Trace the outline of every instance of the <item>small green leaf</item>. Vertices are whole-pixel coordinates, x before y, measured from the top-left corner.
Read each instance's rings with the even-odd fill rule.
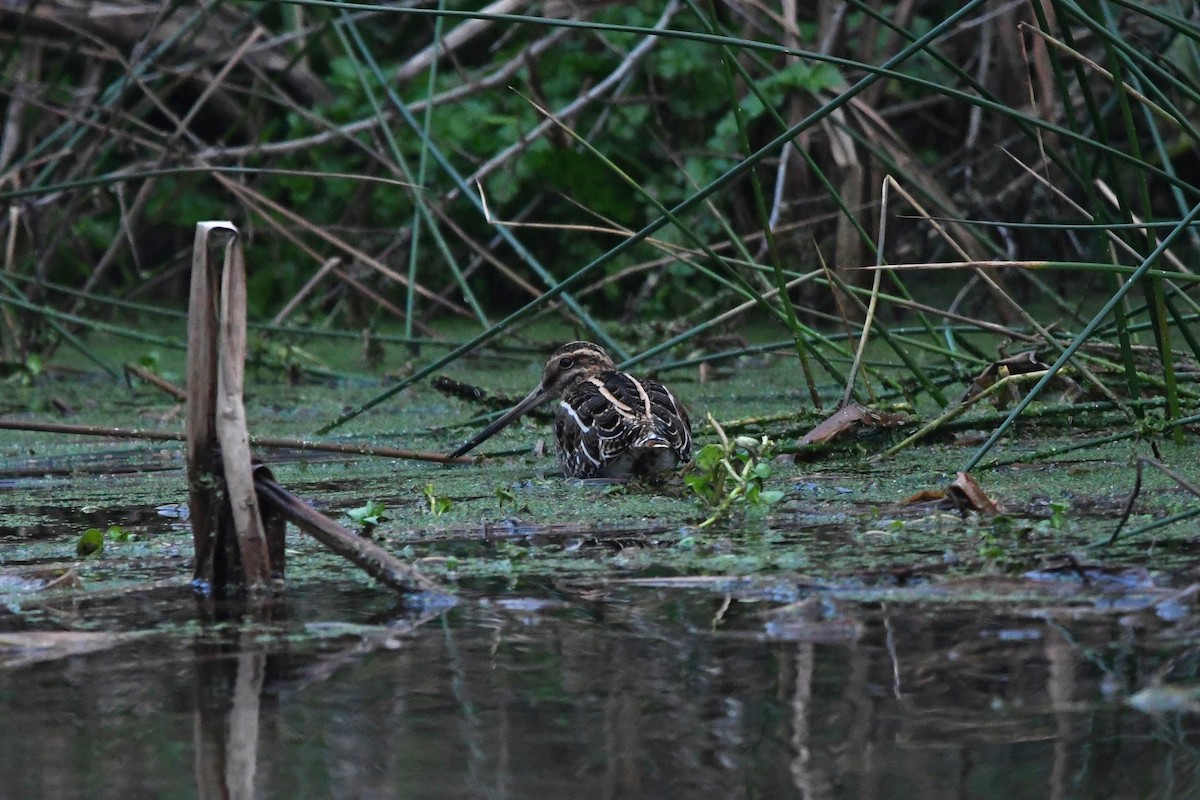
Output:
[[[773,504],[779,501],[783,498],[785,493],[783,491],[775,490],[765,490],[760,492],[759,497],[759,502],[765,504]]]
[[[379,524],[386,519],[385,513],[386,509],[384,505],[372,500],[368,500],[364,506],[357,508],[348,510],[346,513],[351,520],[358,524],[366,526],[374,526]]]
[[[709,476],[705,474],[694,473],[684,476],[684,483],[695,492],[706,504],[710,504],[714,501],[715,493]]]
[[[696,459],[696,464],[699,469],[705,471],[710,470],[718,464],[725,454],[721,445],[714,443],[705,445],[697,454]]]
[[[1051,515],[1049,519],[1049,524],[1052,529],[1058,531],[1063,530],[1067,525],[1067,520],[1066,513],[1069,509],[1069,504],[1064,501],[1054,501],[1049,504],[1051,511]]]
[[[762,441],[750,436],[743,435],[735,438],[734,443],[736,447],[749,453],[757,453],[761,448]]]
[[[439,516],[445,513],[451,506],[451,499],[440,497],[436,494],[433,484],[427,484],[423,490],[423,494],[427,500],[430,513]]]
[[[90,528],[81,535],[77,543],[76,552],[79,557],[86,557],[101,554],[104,548],[104,534],[97,528]]]
[[[138,364],[147,370],[154,373],[158,373],[161,360],[161,354],[155,349],[144,354],[138,358]]]

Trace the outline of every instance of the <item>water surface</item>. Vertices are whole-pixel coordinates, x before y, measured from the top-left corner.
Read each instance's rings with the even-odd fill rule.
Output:
[[[1150,676],[1167,676],[1197,654],[1170,641],[1171,624],[1148,611],[1124,615],[948,604],[938,607],[849,602],[816,595],[793,614],[700,591],[622,585],[605,589],[534,585],[497,595],[495,586],[465,587],[458,607],[435,615],[406,611],[370,587],[310,587],[255,609],[214,605],[177,588],[54,610],[98,623],[120,619],[124,629],[149,632],[98,652],[12,665],[0,670],[0,798],[218,797],[224,792],[259,797],[434,798],[574,797],[1088,798],[1195,797],[1200,790],[1197,716],[1180,710],[1146,714],[1127,705],[1123,696]]]

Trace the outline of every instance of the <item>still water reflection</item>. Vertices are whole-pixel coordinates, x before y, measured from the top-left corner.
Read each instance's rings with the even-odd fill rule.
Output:
[[[1184,798],[1200,796],[1197,717],[1180,711],[1147,715],[1121,699],[1140,686],[1194,667],[1195,652],[1168,644],[1166,621],[1100,614],[1060,616],[966,605],[937,607],[824,604],[824,624],[771,626],[761,604],[732,602],[701,592],[625,586],[600,595],[547,587],[499,604],[486,591],[464,592],[459,607],[427,618],[386,608],[374,589],[309,592],[252,612],[200,608],[180,589],[110,607],[71,610],[78,620],[120,614],[125,627],[152,631],[99,652],[15,664],[0,670],[0,798],[754,798]]]

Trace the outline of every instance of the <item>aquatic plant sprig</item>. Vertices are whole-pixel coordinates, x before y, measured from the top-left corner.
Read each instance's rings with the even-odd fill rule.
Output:
[[[719,442],[707,444],[698,452],[693,469],[684,478],[686,485],[693,490],[703,505],[712,509],[711,514],[697,527],[702,529],[710,526],[727,514],[735,505],[750,506],[767,506],[779,501],[785,495],[781,490],[764,490],[764,481],[772,475],[769,460],[775,443],[767,437],[738,436],[730,439],[718,421],[709,413],[708,421],[717,434]]]
[[[422,490],[422,495],[427,506],[427,512],[435,516],[440,516],[449,511],[452,505],[452,500],[439,494],[433,483],[427,483]]]
[[[388,519],[386,506],[372,499],[368,499],[363,506],[347,510],[346,515],[350,520],[359,526],[359,534],[369,539],[377,526]]]

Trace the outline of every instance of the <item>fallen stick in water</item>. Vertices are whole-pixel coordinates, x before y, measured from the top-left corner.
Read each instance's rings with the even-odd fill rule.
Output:
[[[323,442],[309,440],[275,437],[264,437],[251,435],[248,440],[252,446],[270,449],[292,449],[304,451],[341,453],[444,463],[470,464],[476,462],[476,457],[464,456],[453,459],[443,452],[417,451],[391,447],[353,443]],[[0,429],[18,430],[152,441],[186,441],[186,434],[181,432],[147,429],[84,425],[22,420],[10,420],[0,419]]]

